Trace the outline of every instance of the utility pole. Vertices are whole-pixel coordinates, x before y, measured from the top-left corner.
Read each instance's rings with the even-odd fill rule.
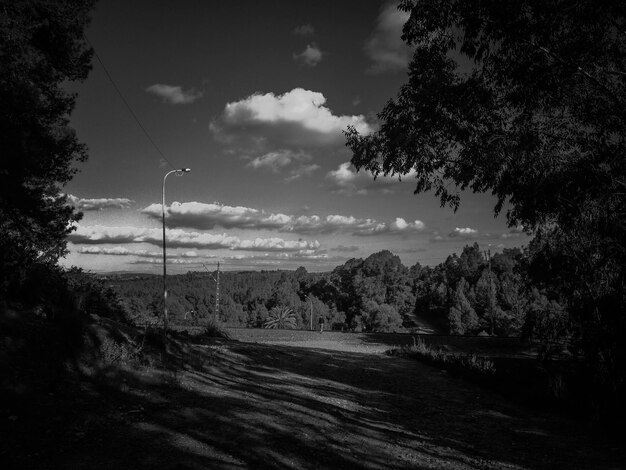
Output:
[[[310,295],[308,296],[310,303],[310,331],[313,331],[313,304]]]
[[[494,284],[492,279],[491,258],[490,248],[484,252],[486,259],[488,263],[489,283],[489,289],[490,295],[489,299],[490,321],[490,335],[494,335],[495,311],[495,295],[493,291]]]
[[[208,269],[205,264],[201,264],[209,274],[211,278],[216,284],[216,299],[214,317],[214,323],[217,324],[217,321],[219,309],[219,303],[220,281],[220,264],[218,261],[217,266],[217,272],[215,278]]]
[[[218,260],[217,266],[217,270],[216,289],[216,303],[214,321],[217,325],[217,321],[219,312],[219,308],[220,278],[220,264]]]

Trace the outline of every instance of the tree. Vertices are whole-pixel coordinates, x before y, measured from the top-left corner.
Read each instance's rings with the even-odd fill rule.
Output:
[[[563,348],[562,340],[568,337],[570,325],[570,321],[563,307],[556,300],[549,300],[534,287],[531,292],[531,302],[528,315],[524,326],[525,334],[528,338],[540,341],[541,344],[539,356],[540,359],[550,359],[553,354],[561,352]]]
[[[479,318],[465,295],[465,291],[467,288],[467,283],[463,277],[459,283],[458,283],[455,291],[453,305],[450,309],[448,316],[448,318],[450,325],[450,333],[460,335],[476,333],[479,323]]]
[[[548,222],[571,222],[571,214],[601,209],[600,202],[623,210],[625,128],[626,112],[626,45],[623,40],[626,18],[621,2],[580,1],[568,9],[558,0],[520,0],[504,3],[496,1],[403,0],[399,7],[412,15],[404,27],[403,39],[416,49],[409,70],[409,82],[402,86],[396,100],[390,100],[380,115],[381,127],[375,134],[362,136],[352,127],[347,133],[347,144],[353,152],[352,164],[379,174],[404,174],[417,170],[417,192],[434,190],[444,203],[458,208],[460,189],[470,188],[480,192],[491,190],[498,198],[497,213],[510,198],[509,220],[529,228]]]
[[[385,304],[379,305],[371,301],[366,304],[367,312],[367,316],[365,320],[369,330],[375,332],[396,332],[402,329],[402,318],[393,305]]]
[[[403,39],[415,49],[406,83],[378,116],[381,122],[377,133],[362,136],[352,127],[347,132],[347,144],[353,152],[352,163],[377,175],[417,173],[416,192],[434,191],[444,205],[459,208],[461,190],[490,191],[497,197],[496,214],[508,203],[507,221],[537,235],[531,253],[550,280],[545,281],[567,301],[566,307],[575,323],[588,361],[606,378],[612,391],[623,390],[626,353],[623,338],[626,331],[626,124],[626,13],[623,2],[583,0],[572,3],[559,0],[518,0],[503,2],[496,0],[402,0],[399,7],[411,14],[403,30]]]
[[[61,189],[77,172],[73,164],[86,160],[86,147],[79,143],[73,129],[69,127],[69,115],[75,105],[75,96],[65,90],[65,83],[85,79],[90,69],[92,53],[83,36],[94,1],[62,0],[57,1],[1,0],[0,5],[2,16],[0,28],[0,146],[2,153],[0,168],[0,269],[5,273],[0,289],[4,295],[11,282],[19,281],[33,262],[53,264],[66,252],[66,236],[72,230],[71,224],[80,218],[61,193]]]

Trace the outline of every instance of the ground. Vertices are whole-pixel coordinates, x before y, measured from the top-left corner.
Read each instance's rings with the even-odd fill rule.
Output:
[[[107,371],[107,376],[89,381],[67,381],[40,397],[37,405],[2,411],[3,435],[0,458],[8,468],[127,469],[234,469],[245,468],[304,469],[349,468],[386,469],[467,468],[496,469],[607,469],[626,468],[623,449],[584,422],[521,407],[492,392],[417,361],[383,355],[388,341],[367,340],[367,335],[354,336],[331,333],[302,332],[292,336],[283,332],[253,334],[234,330],[230,333],[239,340],[215,340],[193,341],[171,352],[178,362],[166,372],[156,366]]]

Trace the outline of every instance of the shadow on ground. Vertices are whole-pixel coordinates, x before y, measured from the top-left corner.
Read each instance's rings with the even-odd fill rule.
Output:
[[[516,407],[493,393],[416,362],[381,355],[348,353],[283,346],[211,341],[192,344],[171,351],[170,371],[164,373],[148,368],[137,370],[110,370],[105,377],[91,382],[65,381],[52,392],[20,399],[26,404],[9,416],[4,414],[2,460],[8,464],[3,468],[134,469],[343,468],[399,469],[446,468],[623,468],[623,452],[606,440],[595,438],[579,423]]]

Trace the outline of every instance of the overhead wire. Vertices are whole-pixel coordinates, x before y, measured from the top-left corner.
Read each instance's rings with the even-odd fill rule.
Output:
[[[176,168],[164,154],[149,134],[126,99],[102,60],[94,47],[85,34],[82,36],[93,51],[95,57],[102,68],[105,74],[122,101],[130,113],[136,123],[156,151],[171,168],[171,169],[175,170]]]

